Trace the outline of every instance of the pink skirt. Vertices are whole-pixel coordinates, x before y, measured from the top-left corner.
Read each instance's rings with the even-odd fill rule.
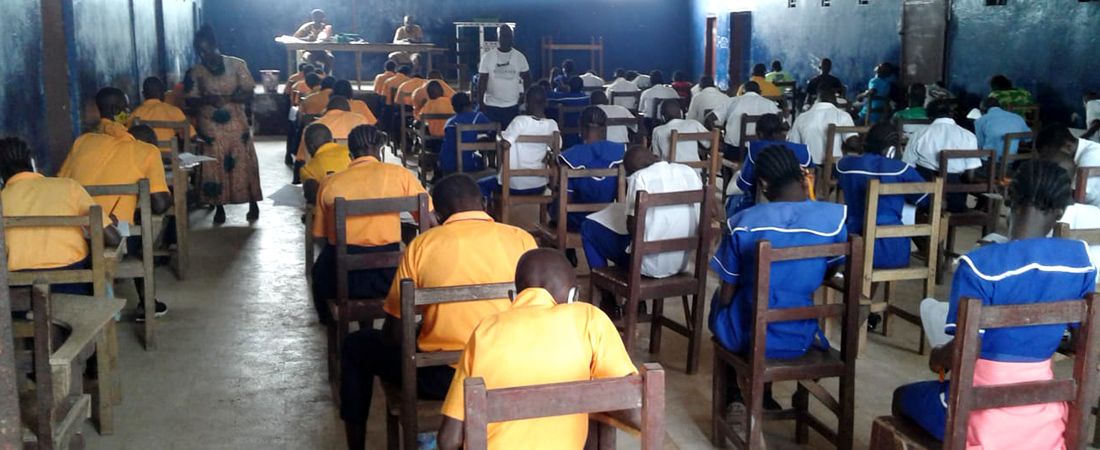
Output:
[[[1066,426],[1067,410],[1065,403],[1044,404],[995,409],[972,411],[969,419],[967,449],[997,449],[1061,450],[1066,448],[1063,434]],[[973,386],[988,386],[1035,381],[1044,381],[1053,379],[1051,360],[1033,363],[1009,363],[977,359]]]

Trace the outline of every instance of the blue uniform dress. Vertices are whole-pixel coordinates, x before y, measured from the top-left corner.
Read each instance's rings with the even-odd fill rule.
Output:
[[[481,124],[490,123],[489,118],[480,112],[471,111],[457,114],[446,122],[443,142],[438,159],[439,170],[444,173],[452,173],[457,171],[457,157],[456,153],[457,143],[456,124]],[[463,156],[463,171],[479,171],[484,169],[484,161],[474,152],[466,152]],[[466,132],[462,137],[463,142],[473,142],[477,140],[477,132]]]
[[[601,141],[592,143],[577,145],[562,153],[559,158],[560,162],[574,169],[597,169],[614,168],[622,164],[626,148],[624,144],[607,141]],[[570,179],[567,187],[570,198],[570,203],[582,204],[595,203],[608,203],[615,200],[617,192],[617,177],[601,177],[597,178],[578,178]],[[568,213],[567,228],[570,231],[579,231],[581,224],[589,213]],[[550,207],[551,216],[556,220],[557,203]]]
[[[547,117],[551,118],[557,121],[559,118],[558,106],[577,107],[585,107],[590,106],[590,99],[584,92],[572,93],[566,93],[548,92],[549,103],[549,107],[546,112]],[[580,112],[572,112],[564,115],[559,122],[560,129],[575,129],[579,126],[580,116]],[[568,149],[583,142],[579,133],[563,133],[561,134],[562,140],[562,149]]]
[[[962,257],[953,279],[946,328],[947,334],[954,334],[960,297],[981,298],[983,305],[990,306],[1053,302],[1083,298],[1094,290],[1096,271],[1090,260],[1087,245],[1081,241],[1052,238],[1041,238],[986,245]],[[1050,359],[1060,343],[1067,326],[1059,324],[982,330],[981,359],[1002,362],[1035,363]],[[914,420],[931,434],[942,440],[945,430],[949,383],[932,380],[900,387],[899,406],[904,414]]]
[[[711,266],[723,282],[737,285],[736,294],[728,306],[722,306],[717,292],[712,300],[709,325],[712,332],[726,348],[735,353],[747,352],[751,344],[751,325],[754,291],[756,254],[755,247],[758,240],[768,240],[776,248],[829,244],[846,242],[848,238],[845,224],[846,206],[833,203],[812,201],[802,202],[779,202],[756,205],[739,213],[728,220],[730,233],[725,236],[711,261]],[[823,258],[779,262],[773,264],[771,270],[769,300],[771,308],[785,308],[813,306],[812,294],[820,287],[828,268],[843,263],[843,257],[829,259]],[[816,320],[769,323],[766,340],[766,358],[792,358],[801,356],[814,345],[815,336],[820,336],[823,345],[827,345]]]
[[[913,167],[902,161],[875,154],[865,154],[857,156],[847,156],[838,161],[834,170],[846,204],[850,207],[847,224],[849,233],[861,234],[863,230],[868,181],[872,179],[878,179],[883,183],[921,183],[926,182]],[[874,268],[899,268],[908,266],[910,258],[910,238],[880,238],[875,241]],[[880,197],[876,222],[879,225],[901,225],[902,210],[906,202],[926,207],[930,201],[928,195],[893,195]]]
[[[870,79],[868,83],[868,89],[875,89],[874,96],[879,98],[890,97],[891,85],[888,79],[880,78],[876,76]],[[864,121],[868,113],[868,107],[880,108],[885,105],[890,100],[874,100],[873,102],[869,96],[860,113],[860,122]],[[871,113],[871,122],[875,123],[879,122],[883,119],[882,112]]]
[[[754,161],[759,152],[770,146],[777,145],[784,146],[791,150],[802,167],[808,169],[813,166],[811,157],[807,145],[782,141],[750,141],[749,150],[740,173],[736,181],[737,186],[745,193],[741,196],[730,196],[727,200],[727,217],[732,217],[738,212],[754,205],[756,197],[755,188]]]

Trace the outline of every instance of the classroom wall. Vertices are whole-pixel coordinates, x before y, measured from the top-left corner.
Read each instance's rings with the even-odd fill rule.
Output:
[[[454,22],[481,16],[498,16],[503,20],[517,23],[516,47],[525,53],[535,72],[541,74],[541,36],[552,35],[560,43],[587,43],[591,35],[603,35],[605,44],[605,71],[609,72],[620,66],[637,70],[661,69],[669,75],[672,70],[688,68],[692,55],[686,51],[689,37],[682,33],[689,19],[686,0],[484,0],[474,2],[463,0],[358,0],[359,32],[368,40],[389,42],[404,13],[412,13],[424,29],[427,40],[441,44],[454,37]],[[225,53],[245,58],[254,73],[262,69],[287,70],[287,60],[284,48],[272,40],[276,36],[291,33],[308,19],[311,8],[325,9],[337,32],[349,32],[352,25],[349,0],[315,0],[311,2],[273,2],[266,0],[221,0],[206,4],[205,20],[216,26]],[[349,54],[337,54],[336,75],[343,77],[354,76],[354,60]],[[383,62],[383,57],[364,57],[364,77],[374,78]],[[588,68],[587,52],[569,55],[584,69]],[[559,62],[564,54],[555,56]]]
[[[0,4],[0,17],[9,18],[0,22],[0,35],[5,37],[5,52],[10,55],[27,55],[23,57],[0,58],[0,79],[8,80],[0,85],[0,137],[15,136],[29,141],[41,159],[45,158],[45,118],[42,108],[34,106],[41,103],[42,90],[41,59],[33,56],[41,54],[41,19],[38,0],[2,0]]]

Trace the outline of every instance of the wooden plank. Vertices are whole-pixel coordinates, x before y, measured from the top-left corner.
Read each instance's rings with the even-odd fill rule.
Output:
[[[919,279],[923,279],[935,272],[927,267],[911,267],[913,268],[893,269],[877,269],[871,275],[871,282],[880,282],[897,281]]]
[[[1069,301],[990,307],[984,309],[979,325],[982,329],[1055,324],[1080,323],[1086,316],[1086,305],[1080,300]],[[970,300],[967,296],[962,300]]]
[[[20,417],[20,408],[17,387],[17,370],[14,357],[12,320],[10,312],[12,308],[10,290],[6,288],[8,284],[7,255],[5,244],[5,234],[0,224],[0,287],[0,321],[0,448],[11,449],[22,448],[22,425]],[[2,205],[0,205],[0,217],[2,217]]]
[[[463,301],[472,301],[508,298],[516,289],[513,281],[504,283],[452,287],[442,288],[423,288],[415,290],[415,306],[422,306]]]
[[[915,225],[880,225],[876,227],[875,238],[914,237],[931,236],[933,229],[931,224],[919,224]]]
[[[487,421],[491,423],[496,422],[528,419],[533,418],[634,409],[642,407],[642,376],[634,375],[622,378],[582,381],[490,390],[486,392]]]

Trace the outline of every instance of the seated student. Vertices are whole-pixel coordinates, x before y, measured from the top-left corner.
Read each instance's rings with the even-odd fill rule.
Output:
[[[291,85],[288,81],[288,86],[291,86],[291,92],[290,93],[292,106],[298,106],[302,98],[314,92],[319,88],[321,80],[321,76],[316,76],[314,85],[309,85],[309,75],[315,75],[313,65],[305,64],[301,78],[297,80]]]
[[[1027,124],[1021,116],[1005,111],[1000,108],[998,99],[991,97],[986,97],[980,104],[981,117],[974,122],[975,135],[979,149],[995,150],[998,163],[1004,161],[1004,135],[1012,133],[1022,133],[1031,131]],[[1010,145],[1009,154],[1014,155],[1018,152],[1020,140],[1013,140]]]
[[[594,70],[590,70],[578,76],[580,77],[584,83],[584,88],[603,88],[607,84],[604,79],[596,74]]]
[[[606,88],[605,93],[610,100],[613,93],[633,93],[639,91],[638,87],[632,82],[626,79],[626,70],[619,68],[614,73],[614,79]],[[621,106],[627,109],[634,109],[638,107],[635,99],[631,97],[621,97],[615,99],[611,104]]]
[[[800,166],[808,173],[814,165],[806,145],[791,142],[787,141],[783,120],[774,114],[766,114],[761,116],[756,125],[759,140],[750,142],[748,151],[740,172],[736,178],[735,185],[739,193],[730,188],[726,206],[728,218],[737,213],[756,204],[757,194],[755,187],[755,166],[758,155],[767,148],[774,146],[780,146],[786,148],[794,155]]]
[[[771,62],[771,71],[765,74],[765,80],[772,83],[783,82],[791,82],[796,81],[788,72],[784,71],[781,63],[778,59]]]
[[[335,84],[338,80],[334,77],[326,77],[320,81],[320,90],[307,96],[302,99],[299,109],[299,117],[306,115],[318,115],[323,113],[331,95]]]
[[[660,114],[659,106],[663,100],[674,99],[679,100],[679,93],[669,85],[665,84],[663,73],[658,70],[654,70],[649,76],[652,86],[641,93],[639,104],[639,112],[646,118],[648,123],[654,124]],[[653,129],[653,125],[646,127]]]
[[[899,120],[906,119],[914,120],[927,119],[927,114],[924,107],[926,98],[926,87],[918,83],[913,83],[909,88],[907,93],[908,107],[893,114],[892,119],[895,123]]]
[[[818,96],[821,85],[835,86],[837,92],[841,91],[843,85],[840,80],[831,74],[832,62],[830,58],[824,58],[820,61],[818,69],[820,73],[813,77],[808,81],[806,89],[807,96],[806,105],[815,104]]]
[[[584,82],[579,76],[566,79],[564,92],[547,92],[550,101],[547,111],[547,116],[556,120],[561,129],[576,129],[579,125],[580,112],[570,112],[560,115],[558,107],[586,107],[591,105],[589,93],[584,92]],[[567,149],[582,142],[581,138],[579,133],[566,133],[562,132],[562,149]]]
[[[464,93],[457,93],[451,99],[452,108],[455,113],[454,117],[447,121],[444,127],[444,138],[441,145],[437,162],[438,170],[444,174],[452,173],[457,171],[457,147],[458,141],[457,124],[486,124],[491,122],[483,113],[473,110],[469,96]],[[484,169],[484,161],[474,152],[466,152],[462,155],[464,171],[479,171]],[[478,140],[478,132],[466,132],[461,136],[462,142],[473,142]]]
[[[345,424],[350,449],[359,450],[365,448],[366,428],[375,376],[387,382],[399,382],[401,378],[399,337],[400,299],[400,280],[411,279],[418,289],[508,282],[513,281],[517,262],[524,253],[537,247],[534,238],[524,230],[509,225],[496,223],[483,211],[481,194],[475,180],[463,173],[444,177],[433,189],[432,195],[441,225],[413,239],[405,252],[384,306],[387,316],[382,330],[366,329],[352,333],[346,340],[342,357],[341,416]],[[417,340],[419,350],[428,352],[462,350],[474,329],[481,319],[510,308],[507,298],[483,301],[429,306],[421,310],[422,322]],[[421,367],[417,372],[418,390],[423,398],[443,399],[456,371],[451,366]]]
[[[903,156],[905,162],[914,166],[924,179],[930,181],[939,175],[939,153],[943,150],[978,150],[977,136],[959,125],[952,119],[953,107],[951,101],[937,100],[928,105],[927,112],[934,122],[913,136],[907,146]],[[949,160],[947,184],[958,183],[973,176],[974,170],[982,166],[981,160],[977,158]],[[947,194],[944,201],[949,212],[960,212],[966,210],[967,193]]]
[[[536,170],[546,168],[548,147],[538,143],[516,143],[520,136],[549,136],[558,131],[558,125],[554,120],[546,117],[545,112],[547,104],[546,91],[543,87],[535,85],[526,92],[526,115],[518,115],[501,135],[504,150],[509,152],[511,170]],[[510,195],[538,195],[544,193],[549,180],[545,177],[536,177],[525,176],[510,178]],[[502,189],[500,174],[488,176],[477,181],[487,202]]]
[[[845,223],[846,209],[844,205],[809,200],[810,186],[797,159],[787,148],[777,145],[765,149],[756,156],[756,182],[770,203],[758,204],[739,213],[728,220],[728,230],[711,261],[711,267],[719,276],[721,283],[712,300],[709,324],[711,330],[725,348],[735,353],[746,353],[751,345],[752,311],[755,294],[755,245],[760,240],[769,240],[774,248],[842,243],[848,239]],[[813,306],[812,296],[824,280],[832,277],[844,259],[839,257],[831,259],[822,258],[774,263],[771,268],[769,308],[787,308]],[[815,319],[768,324],[766,358],[798,358],[812,348],[821,349],[828,348],[828,344]],[[723,400],[727,403],[727,417],[731,420],[741,420],[747,411],[735,375],[731,372],[730,387]],[[781,408],[771,395],[770,383],[766,383],[764,395],[764,408],[774,410]]]
[[[883,63],[876,66],[874,70],[874,76],[868,81],[868,89],[857,95],[857,100],[866,100],[863,105],[859,115],[860,123],[864,122],[869,113],[871,122],[876,123],[884,120],[882,112],[869,112],[871,108],[880,108],[886,106],[890,100],[872,100],[871,96],[889,98],[890,94],[890,83],[887,79],[892,75],[891,66],[886,63]]]
[[[604,113],[607,119],[632,119],[636,116],[623,106],[610,104],[606,93],[602,91],[593,91],[590,96],[590,105],[599,107]],[[637,124],[628,126],[624,125],[607,126],[607,140],[618,143],[626,144],[632,141],[632,135],[638,132]]]
[[[378,199],[413,196],[426,192],[416,176],[402,166],[384,163],[380,159],[385,135],[373,125],[362,125],[355,128],[349,137],[349,150],[354,159],[346,170],[329,175],[321,181],[317,192],[314,225],[312,232],[314,236],[328,239],[312,268],[314,305],[322,323],[330,323],[332,319],[326,302],[336,296],[336,229],[334,203],[337,198],[352,200]],[[400,250],[401,236],[400,219],[397,214],[352,217],[347,220],[348,254],[363,254]],[[392,269],[374,269],[354,272],[349,275],[349,297],[354,298],[371,298],[382,297],[387,293],[396,272]],[[431,218],[418,218],[425,221]]]
[[[382,86],[383,92],[379,93],[385,98],[386,105],[393,105],[395,100],[393,93],[393,88],[398,88],[407,81],[411,79],[412,72],[410,66],[400,66],[394,75],[384,81]]]
[[[376,76],[372,85],[375,93],[384,96],[383,86],[388,79],[396,75],[397,63],[392,60],[387,60],[384,66],[384,71]]]
[[[287,93],[289,94],[296,82],[302,81],[308,72],[312,72],[312,66],[308,63],[302,63],[298,65],[298,72],[289,76],[286,82]],[[307,73],[307,68],[309,70]]]
[[[1040,158],[1058,163],[1068,170],[1072,170],[1072,177],[1076,177],[1076,167],[1093,167],[1100,166],[1100,144],[1075,137],[1069,129],[1061,124],[1053,123],[1045,126],[1037,136],[1036,145]],[[1100,176],[1093,176],[1086,182],[1085,203],[1096,206],[1100,206]]]
[[[818,84],[817,101],[811,108],[797,117],[788,135],[789,141],[806,145],[809,150],[815,164],[823,164],[825,159],[828,129],[829,125],[844,126],[854,126],[854,122],[850,114],[837,107],[839,86],[826,81]],[[834,138],[833,157],[842,157],[844,148],[858,148],[858,133],[840,133]]]
[[[624,144],[607,140],[607,121],[608,117],[602,108],[594,106],[585,109],[581,114],[580,124],[585,143],[571,147],[559,156],[559,161],[573,169],[603,169],[616,167],[623,162],[626,149]],[[617,192],[617,177],[604,177],[600,178],[575,178],[568,180],[569,202],[575,204],[600,203],[609,203],[615,200]],[[589,213],[576,212],[567,214],[567,227],[568,231],[579,231],[582,223]],[[556,207],[551,207],[551,216],[557,212]],[[561,219],[554,216],[555,220]]]
[[[996,98],[1001,106],[1007,108],[1018,106],[1026,106],[1034,104],[1032,94],[1028,91],[1022,88],[1014,87],[1010,79],[1003,75],[996,75],[990,79],[991,92],[988,97]]]
[[[183,122],[188,120],[182,110],[174,106],[164,102],[165,94],[167,87],[159,77],[149,77],[144,80],[142,94],[146,101],[132,112],[131,118],[149,121]],[[168,141],[176,134],[176,130],[168,128],[155,128],[156,141]],[[178,136],[184,140],[195,134],[194,127],[190,127],[188,136]]]
[[[367,120],[367,124],[373,125],[377,124],[377,118],[369,108],[364,101],[355,99],[355,93],[349,80],[339,80],[334,84],[332,94],[329,98],[337,96],[342,97],[348,100],[350,107],[350,112],[363,116]]]
[[[416,90],[427,84],[428,80],[424,79],[420,73],[413,73],[408,80],[400,84],[396,93],[396,97],[393,99],[394,104],[411,107],[415,106],[411,103],[412,97]],[[407,102],[405,98],[405,94],[408,94],[409,98]]]
[[[760,95],[760,86],[754,81],[749,81],[743,85],[743,94],[731,99],[714,110],[708,115],[705,123],[711,128],[715,125],[720,126],[725,124],[725,146],[723,153],[726,159],[735,160],[741,145],[741,117],[745,114],[750,115],[779,114],[780,110],[775,102]],[[745,128],[747,133],[755,135],[755,125],[751,124]]]
[[[750,81],[757,83],[760,89],[759,94],[765,97],[778,97],[782,95],[782,92],[772,83],[766,80],[765,76],[766,68],[764,64],[757,63],[753,66]],[[739,89],[737,95],[741,97],[746,91],[744,83]]]
[[[429,73],[427,82],[413,92],[412,105],[414,109],[414,113],[419,111],[429,99],[427,87],[432,81],[436,81],[439,85],[442,91],[441,96],[449,99],[455,94],[455,90],[447,83],[440,71],[433,70]]]
[[[100,118],[97,124],[85,134],[94,134],[127,140],[134,139],[129,133],[126,125],[129,121],[129,101],[127,95],[120,89],[112,87],[101,88],[96,94],[95,102]]]
[[[87,215],[95,202],[79,183],[72,179],[46,177],[35,172],[32,152],[30,146],[19,138],[0,138],[0,178],[3,182],[3,188],[0,194],[5,217],[31,216],[70,216]],[[28,271],[62,269],[85,269],[90,267],[89,247],[84,237],[84,231],[77,227],[68,228],[50,227],[46,228],[8,228],[4,230],[7,249],[7,269],[11,271]],[[51,284],[51,292],[81,295],[93,295],[93,288],[90,284]],[[117,246],[121,239],[105,208],[102,219],[104,226],[104,240],[106,246]]]
[[[350,111],[350,104],[347,98],[339,96],[332,96],[327,104],[327,108],[322,116],[312,123],[322,124],[329,128],[334,139],[347,139],[351,131],[355,128],[361,125],[373,125],[368,119],[360,115]],[[308,159],[304,138],[299,146],[296,158],[298,162],[304,164]]]
[[[685,118],[702,123],[705,121],[708,111],[712,111],[729,101],[730,97],[716,87],[715,86],[713,77],[707,76],[702,76],[698,84],[699,93],[693,95]]]
[[[684,118],[678,100],[662,102],[661,116],[665,123],[653,129],[651,149],[662,160],[668,160],[671,152],[671,134],[673,130],[677,131],[681,134],[690,133],[704,133],[708,131],[704,125],[696,121]],[[682,141],[677,144],[675,162],[695,162],[700,161],[700,145],[708,150],[712,144],[708,139],[703,141]]]
[[[1038,153],[1038,159],[1056,164],[1065,170],[1067,174],[1076,174],[1077,165],[1074,160],[1074,153],[1077,139],[1073,137],[1065,127],[1056,124],[1047,126],[1038,134],[1036,146]],[[1075,203],[1068,205],[1058,222],[1068,224],[1071,230],[1100,228],[1100,207],[1087,203],[1077,203],[1075,198]],[[1100,268],[1100,245],[1090,245],[1089,253],[1094,266]],[[1100,182],[1100,177],[1092,177],[1086,187],[1087,191]],[[1094,194],[1097,189],[1090,189]],[[1071,175],[1071,180],[1075,177]]]
[[[308,126],[304,132],[303,140],[310,155],[310,160],[301,169],[300,176],[303,186],[303,192],[308,203],[314,203],[317,199],[317,192],[321,183],[327,176],[347,169],[351,162],[350,151],[347,146],[335,143],[330,129],[323,124],[315,123]]]
[[[551,81],[554,91],[561,91],[565,89],[568,80],[573,77],[577,76],[574,59],[565,59],[562,63],[556,75],[551,77]]]
[[[690,99],[694,93],[692,91],[693,85],[685,72],[678,70],[673,72],[673,82],[670,86],[677,91],[682,99]]]
[[[1095,288],[1096,270],[1090,261],[1087,247],[1082,241],[1048,238],[1057,220],[1072,201],[1070,178],[1057,164],[1045,161],[1026,161],[1018,170],[1009,188],[1011,234],[1009,242],[983,246],[962,257],[954,277],[944,331],[950,335],[955,333],[960,297],[978,298],[987,306],[1044,303],[1083,298]],[[1051,359],[1068,327],[1060,324],[983,330],[980,355],[974,367],[974,386],[987,386],[1049,380],[1053,379]],[[1063,403],[1046,404],[972,411],[968,419],[967,440],[970,448],[1065,448],[1063,436],[1067,411]],[[938,439],[944,439],[949,383],[945,381],[926,381],[902,386],[893,393],[893,413],[909,418]],[[952,369],[955,340],[933,349],[928,367],[939,374]]]
[[[444,418],[438,436],[440,450],[459,450],[463,444],[464,382],[468,377],[481,377],[489,389],[623,377],[637,373],[613,323],[603,312],[589,304],[575,301],[578,288],[573,268],[560,253],[549,249],[538,249],[525,253],[518,262],[515,275],[516,288],[519,292],[508,310],[486,318],[474,329],[465,347],[442,408]],[[588,416],[584,414],[489,424],[488,447],[496,449],[532,448],[535,442],[556,448],[584,448],[588,435]],[[636,409],[628,414],[636,415]]]
[[[1081,139],[1092,140],[1096,142],[1100,142],[1100,94],[1091,90],[1083,96],[1083,100],[1086,112],[1085,117],[1085,132],[1081,135]]]
[[[446,84],[437,80],[432,80],[426,86],[428,94],[428,99],[414,115],[415,120],[420,121],[423,114],[445,114],[454,115],[455,111],[452,104],[451,97],[446,97],[443,87]],[[427,121],[429,134],[436,137],[444,137],[446,124],[449,119],[432,119]],[[440,141],[436,140],[430,140],[425,143],[433,151],[438,153],[440,145]]]

